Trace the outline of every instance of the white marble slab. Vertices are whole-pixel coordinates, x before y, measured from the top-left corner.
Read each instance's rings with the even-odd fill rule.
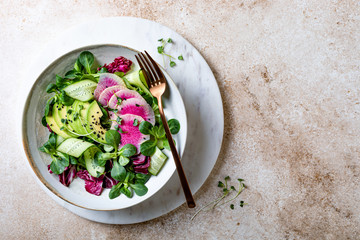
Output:
[[[96,44],[118,44],[130,47],[141,51],[146,50],[160,63],[164,62],[161,56],[157,53],[158,39],[163,38],[172,38],[174,42],[167,50],[175,56],[182,54],[185,61],[177,61],[177,66],[173,68],[167,67],[167,71],[171,76],[179,89],[185,104],[188,120],[188,136],[184,154],[182,158],[183,166],[193,193],[197,192],[209,175],[216,162],[222,144],[224,125],[224,119],[222,101],[216,81],[211,70],[203,58],[195,48],[181,36],[169,28],[154,22],[142,19],[127,17],[114,17],[94,20],[72,28],[63,33],[47,46],[34,63],[31,77],[27,76],[27,81],[23,81],[24,85],[24,91],[28,91],[36,78],[47,65],[63,54],[76,48]],[[91,211],[71,205],[58,198],[43,186],[44,190],[58,203],[79,216],[98,222],[114,224],[127,224],[141,222],[156,218],[173,210],[185,202],[177,174],[174,174],[167,184],[156,194],[144,202],[133,207],[116,211]]]

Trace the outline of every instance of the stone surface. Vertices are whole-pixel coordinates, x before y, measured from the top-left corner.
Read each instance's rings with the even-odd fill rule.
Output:
[[[0,156],[2,183],[0,190],[0,234],[1,238],[105,239],[119,239],[127,237],[152,238],[207,239],[356,239],[360,233],[359,177],[360,173],[360,121],[359,117],[360,107],[359,90],[360,6],[357,1],[315,1],[303,2],[277,1],[124,1],[120,3],[116,1],[12,1],[6,0],[1,2],[0,23],[0,53],[3,59],[0,69],[2,73],[0,103],[3,120],[1,125]],[[220,156],[211,176],[195,196],[199,207],[221,194],[216,186],[218,181],[227,175],[244,178],[249,188],[239,197],[250,204],[243,208],[236,206],[234,210],[226,206],[201,214],[191,222],[190,218],[194,212],[183,206],[158,219],[136,225],[116,226],[94,223],[76,216],[55,203],[39,187],[24,164],[14,132],[18,131],[11,114],[18,99],[16,88],[21,82],[22,69],[31,61],[44,44],[56,37],[58,33],[76,24],[95,18],[126,15],[145,18],[159,22],[175,30],[191,42],[206,59],[213,71],[218,82],[224,102],[225,116],[225,136]]]

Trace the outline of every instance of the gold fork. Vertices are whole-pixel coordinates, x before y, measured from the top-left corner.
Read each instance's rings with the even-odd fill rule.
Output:
[[[194,200],[186,177],[180,159],[179,155],[177,151],[164,114],[161,98],[166,89],[167,84],[166,79],[164,75],[157,64],[145,50],[145,54],[141,53],[135,56],[140,67],[144,72],[144,76],[149,87],[149,89],[152,95],[157,98],[159,110],[161,118],[166,134],[169,144],[176,166],[177,170],[184,193],[186,198],[187,204],[189,208],[194,208],[196,205]]]

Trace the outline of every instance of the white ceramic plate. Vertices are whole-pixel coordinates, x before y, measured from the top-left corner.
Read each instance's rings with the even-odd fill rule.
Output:
[[[77,178],[67,187],[63,186],[58,180],[58,176],[54,174],[48,174],[47,165],[51,163],[51,159],[48,154],[42,153],[37,149],[47,141],[49,133],[47,129],[41,125],[41,121],[44,111],[44,107],[50,96],[45,90],[47,85],[55,80],[55,74],[62,76],[68,71],[72,69],[75,62],[81,51],[87,50],[93,53],[100,66],[102,64],[112,62],[115,57],[123,56],[133,61],[134,65],[134,70],[139,69],[135,57],[136,51],[129,48],[118,45],[107,45],[99,45],[89,46],[74,50],[62,56],[49,65],[41,74],[36,81],[31,90],[25,106],[23,118],[23,139],[25,151],[29,160],[30,165],[41,182],[52,192],[59,197],[67,202],[79,207],[94,210],[117,210],[133,206],[145,200],[150,197],[163,187],[173,174],[176,168],[170,151],[164,151],[169,158],[165,165],[157,176],[152,176],[146,184],[148,188],[148,193],[140,197],[134,194],[133,198],[128,198],[122,194],[117,198],[111,200],[108,196],[110,189],[104,189],[100,196],[93,195],[85,191],[85,185],[84,180]],[[180,156],[183,153],[187,134],[187,125],[186,114],[184,104],[180,94],[176,86],[167,73],[165,72],[168,82],[168,86],[167,90],[163,96],[164,109],[167,119],[175,118],[179,120],[181,127],[180,132],[174,136]]]
[[[88,45],[109,43],[122,45],[141,50],[146,50],[162,65],[163,58],[157,53],[158,39],[171,37],[174,43],[168,50],[176,56],[182,54],[185,60],[181,62],[177,61],[177,66],[173,68],[167,67],[166,71],[171,75],[180,92],[185,104],[188,121],[188,135],[184,153],[182,157],[182,163],[191,189],[196,198],[196,193],[210,175],[218,157],[223,139],[224,120],[222,100],[216,80],[209,66],[197,50],[185,39],[173,30],[158,23],[144,19],[129,17],[114,17],[108,18],[95,19],[73,27],[59,35],[39,52],[39,56],[33,59],[32,64],[22,80],[23,92],[27,94],[33,82],[48,64],[65,53],[77,48]],[[147,221],[158,217],[170,212],[186,202],[176,173],[171,178],[166,185],[150,198],[132,207],[116,211],[94,211],[77,207],[64,201],[50,191],[35,177],[40,186],[59,204],[75,214],[92,221],[111,224],[129,224]],[[189,213],[194,213],[197,209],[189,209]],[[113,31],[120,27],[122,31]]]

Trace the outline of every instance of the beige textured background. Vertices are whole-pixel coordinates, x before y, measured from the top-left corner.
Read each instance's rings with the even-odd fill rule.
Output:
[[[21,1],[0,0],[0,30],[1,82],[0,106],[2,115],[0,147],[1,184],[0,191],[0,239],[117,239],[137,237],[143,239],[360,239],[360,153],[360,101],[359,97],[360,71],[360,1],[279,1],[254,0],[222,1],[103,1],[49,1],[45,0]],[[59,206],[42,191],[29,172],[16,141],[14,118],[14,103],[18,98],[16,87],[20,82],[19,76],[43,45],[55,38],[57,34],[74,25],[91,19],[110,16],[133,16],[154,20],[175,30],[191,42],[203,55],[212,69],[218,82],[224,102],[225,114],[225,134],[221,154],[211,176],[195,197],[200,206],[213,199],[218,195],[217,181],[228,175],[245,179],[249,187],[240,198],[248,202],[249,206],[232,210],[227,206],[199,215],[192,223],[189,219],[194,212],[184,206],[158,219],[140,224],[125,226],[116,226],[94,223],[79,217]]]

